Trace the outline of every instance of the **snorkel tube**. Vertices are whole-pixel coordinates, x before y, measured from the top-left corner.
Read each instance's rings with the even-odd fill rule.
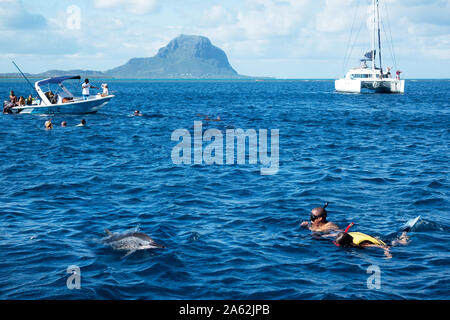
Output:
[[[353,222],[349,224],[345,230],[344,233],[348,233],[349,229],[355,224]]]

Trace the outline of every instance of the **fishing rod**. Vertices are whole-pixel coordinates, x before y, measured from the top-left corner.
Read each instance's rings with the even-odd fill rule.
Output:
[[[24,78],[32,88],[35,92],[36,90],[34,86],[33,86],[29,80],[17,65],[13,60],[12,62],[14,65],[18,70]]]

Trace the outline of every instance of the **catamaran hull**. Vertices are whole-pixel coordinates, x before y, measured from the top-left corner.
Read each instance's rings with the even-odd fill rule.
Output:
[[[99,110],[111,100],[115,96],[108,96],[108,97],[76,102],[59,104],[45,105],[30,106],[26,106],[22,108],[16,107],[11,110],[15,113],[24,114],[82,114],[95,113]]]
[[[335,89],[337,92],[354,93],[361,93],[363,89],[367,89],[374,92],[379,93],[404,93],[405,84],[405,80],[376,80],[368,81],[345,79],[335,80]]]

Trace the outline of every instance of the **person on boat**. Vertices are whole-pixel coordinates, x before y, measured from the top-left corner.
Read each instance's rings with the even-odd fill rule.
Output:
[[[103,90],[102,95],[101,93],[101,97],[105,97],[109,95],[109,93],[108,84],[106,83],[102,84],[101,86]]]
[[[9,101],[5,101],[3,105],[3,113],[6,114],[12,113],[12,112],[11,108],[15,106],[16,106],[17,102],[17,98],[14,93],[14,91],[10,91],[10,97],[9,95],[10,100]]]
[[[67,122],[66,121],[62,121],[61,123],[61,127],[67,127]]]
[[[25,98],[22,96],[19,98],[18,106],[25,106],[26,104]]]
[[[391,71],[390,73],[391,67],[387,67],[387,78],[391,78]]]
[[[400,80],[400,76],[401,72],[402,71],[398,70],[396,72],[396,80]]]
[[[81,127],[86,125],[86,120],[84,119],[82,119],[80,123],[80,124],[77,125],[77,127]]]
[[[10,91],[10,97],[9,95],[10,101],[10,103],[14,105],[13,106],[17,105],[18,99],[14,92],[15,91]]]
[[[57,96],[50,90],[49,91],[45,93],[45,95],[48,99],[51,104],[56,104],[57,100]]]
[[[12,112],[11,108],[15,106],[13,103],[6,101],[5,100],[3,107],[3,112],[4,114],[8,114],[12,113]]]
[[[50,130],[53,129],[53,125],[51,121],[53,119],[50,119],[46,121],[44,125],[46,130]]]
[[[319,232],[328,231],[339,230],[339,227],[335,224],[331,222],[327,221],[327,213],[326,208],[329,204],[328,202],[322,207],[317,207],[312,210],[310,214],[310,222],[305,221],[301,223],[301,227],[307,228],[312,231]]]
[[[28,98],[26,100],[26,105],[32,105],[33,101],[33,98],[31,94],[30,94]]]
[[[89,88],[98,89],[98,87],[93,86],[89,83],[89,79],[85,79],[84,83],[82,85],[82,95],[84,100],[88,100],[90,93]]]
[[[383,249],[384,253],[387,258],[393,258],[389,250],[390,246],[388,245],[380,239],[371,236],[360,232],[349,232],[349,230],[355,223],[351,223],[343,232],[338,233],[334,242],[333,242],[336,246],[343,247],[357,247],[361,248],[372,247]],[[403,231],[399,237],[391,242],[391,246],[401,244],[406,245],[409,239],[406,231]]]

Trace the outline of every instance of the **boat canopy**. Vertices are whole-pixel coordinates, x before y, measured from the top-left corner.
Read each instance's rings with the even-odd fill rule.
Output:
[[[35,83],[36,86],[40,86],[48,84],[59,84],[66,80],[77,79],[81,79],[81,77],[79,76],[63,76],[59,77],[54,77],[42,80],[39,81]]]

